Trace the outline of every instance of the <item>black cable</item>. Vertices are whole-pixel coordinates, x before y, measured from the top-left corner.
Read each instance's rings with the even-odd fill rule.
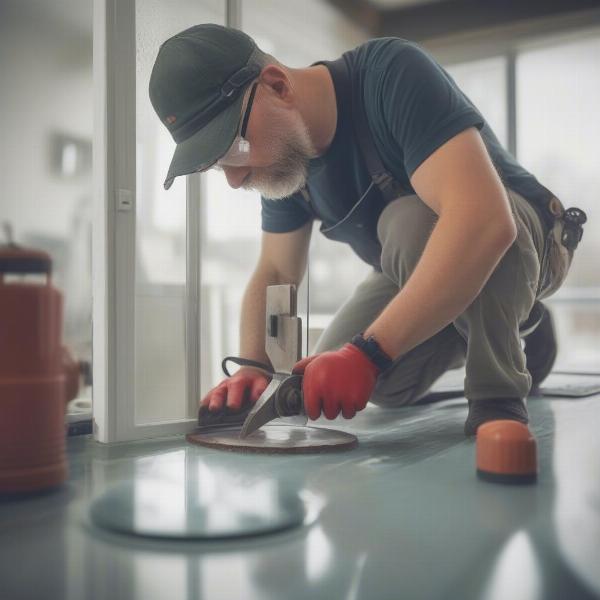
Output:
[[[270,373],[274,373],[274,370],[270,366],[260,362],[249,359],[241,358],[242,357],[226,356],[222,361],[222,369],[226,376],[231,377],[231,374],[227,368],[226,363],[230,361],[241,366],[251,366],[259,368],[266,371]]]

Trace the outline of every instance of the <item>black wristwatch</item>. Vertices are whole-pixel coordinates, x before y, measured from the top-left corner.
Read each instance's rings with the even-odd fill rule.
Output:
[[[352,338],[351,343],[359,348],[380,370],[382,372],[384,371],[392,365],[393,361],[381,348],[378,343],[372,335],[365,339],[361,332]]]

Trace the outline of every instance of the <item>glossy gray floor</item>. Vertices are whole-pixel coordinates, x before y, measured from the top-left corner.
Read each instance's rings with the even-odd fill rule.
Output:
[[[538,437],[541,473],[537,486],[505,487],[479,481],[474,474],[474,441],[463,438],[462,427],[466,413],[465,400],[453,400],[426,406],[394,410],[369,408],[351,421],[336,421],[334,426],[357,433],[361,445],[354,451],[326,455],[282,456],[243,455],[190,446],[181,438],[106,447],[97,444],[88,436],[69,439],[70,481],[61,491],[25,501],[0,503],[0,598],[7,599],[228,599],[353,599],[403,598],[572,599],[600,597],[600,396],[577,400],[532,398],[529,402],[533,430]],[[91,526],[87,517],[90,500],[115,483],[126,480],[144,481],[150,478],[163,480],[174,489],[193,486],[219,503],[222,489],[237,490],[239,503],[259,503],[278,489],[300,491],[313,521],[292,530],[250,539],[213,542],[160,541],[107,533]]]

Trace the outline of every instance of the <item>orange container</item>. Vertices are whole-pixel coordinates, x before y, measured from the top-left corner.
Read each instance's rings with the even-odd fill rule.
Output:
[[[521,483],[534,483],[537,478],[538,467],[537,462],[537,441],[526,425],[512,420],[497,420],[482,424],[478,429],[476,443],[477,475],[484,480],[500,483],[516,484]]]
[[[63,301],[61,293],[51,284],[51,257],[44,252],[19,246],[13,242],[0,247],[0,494],[35,492],[58,486],[67,479],[67,466],[65,447],[65,408],[68,401],[77,395],[79,384],[77,365],[61,342]]]

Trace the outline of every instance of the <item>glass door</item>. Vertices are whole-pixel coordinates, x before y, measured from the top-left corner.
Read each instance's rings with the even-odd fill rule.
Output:
[[[95,133],[94,264],[94,374],[97,385],[94,394],[95,439],[106,443],[182,433],[194,429],[200,388],[200,248],[201,188],[200,175],[177,178],[168,192],[162,187],[175,145],[155,113],[147,93],[150,74],[160,45],[169,37],[193,25],[204,22],[225,23],[225,3],[221,0],[206,1],[180,0],[168,3],[157,0],[102,0],[95,3],[94,28]]]

